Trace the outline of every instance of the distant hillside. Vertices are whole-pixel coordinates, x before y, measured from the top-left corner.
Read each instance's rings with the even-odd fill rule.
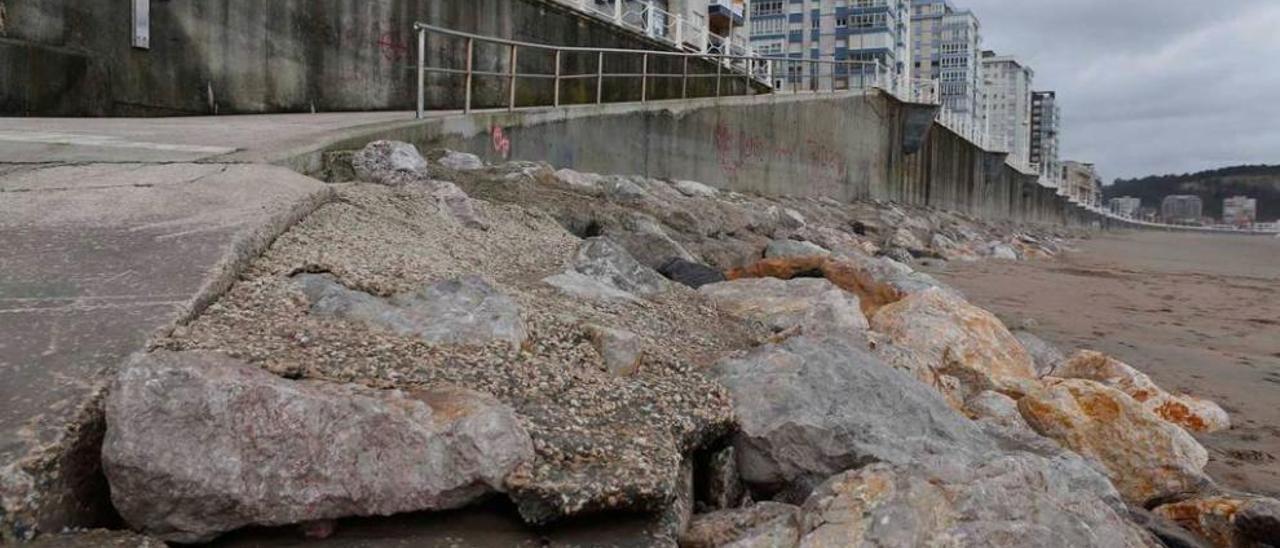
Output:
[[[1104,187],[1104,198],[1132,196],[1141,198],[1144,207],[1159,207],[1164,196],[1176,194],[1187,194],[1199,196],[1204,202],[1204,214],[1217,219],[1221,219],[1223,200],[1233,196],[1242,195],[1258,199],[1258,221],[1263,222],[1280,220],[1280,165],[1244,165],[1190,174],[1151,176],[1135,179],[1117,179],[1113,185]]]

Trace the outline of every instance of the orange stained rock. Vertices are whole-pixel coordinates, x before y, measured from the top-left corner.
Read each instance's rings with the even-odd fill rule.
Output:
[[[1207,433],[1229,428],[1230,420],[1225,411],[1214,402],[1186,395],[1171,394],[1154,383],[1149,376],[1114,358],[1098,352],[1083,350],[1072,355],[1069,360],[1054,372],[1059,377],[1087,379],[1099,382],[1120,390],[1142,404],[1147,409],[1165,420],[1195,433]]]
[[[1232,523],[1235,515],[1243,507],[1244,501],[1230,497],[1207,497],[1209,498],[1190,499],[1157,507],[1153,512],[1172,521],[1203,538],[1219,548],[1233,548],[1242,544],[1235,540],[1235,529]]]
[[[765,259],[746,267],[732,269],[725,272],[725,277],[729,280],[748,278],[772,277],[786,280],[805,275],[819,274],[836,286],[858,296],[862,312],[868,317],[873,316],[881,307],[901,299],[904,295],[889,284],[876,281],[872,273],[847,260],[836,257],[809,256],[805,257],[790,257]]]

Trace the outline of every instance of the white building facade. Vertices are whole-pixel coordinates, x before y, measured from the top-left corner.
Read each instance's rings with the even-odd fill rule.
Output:
[[[911,21],[909,0],[752,0],[748,7],[752,48],[761,55],[800,60],[843,60],[864,62],[855,68],[805,63],[775,63],[774,83],[781,91],[867,87],[873,84],[877,63],[888,77],[896,81],[906,82],[910,80],[909,42]]]
[[[915,78],[938,81],[939,87],[940,103],[975,126],[981,125],[983,102],[983,85],[981,55],[981,27],[978,19],[971,11],[958,9],[948,0],[912,0],[912,34],[911,38],[912,70]]]
[[[982,57],[982,68],[985,87],[985,106],[986,126],[993,148],[1008,152],[1010,164],[1030,170],[1031,124],[1031,91],[1034,71],[1011,56],[1003,56],[987,50]]]

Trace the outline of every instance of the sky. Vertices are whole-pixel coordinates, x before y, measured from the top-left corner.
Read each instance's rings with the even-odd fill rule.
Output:
[[[1246,163],[1280,164],[1280,0],[954,0],[957,7],[972,9],[981,21],[985,48],[1017,56],[1035,70],[1034,89],[1056,91],[1064,116],[1060,158],[1096,163],[1104,180],[1157,174],[1182,173]]]

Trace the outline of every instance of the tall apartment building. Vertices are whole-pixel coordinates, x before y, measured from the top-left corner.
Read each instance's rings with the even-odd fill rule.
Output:
[[[835,67],[796,63],[775,65],[774,85],[780,88],[820,89],[870,86],[874,73],[874,65],[877,61],[893,75],[904,80],[910,79],[909,42],[911,21],[909,0],[751,0],[749,11],[751,46],[762,55],[785,57],[793,59],[862,61],[868,64],[851,70],[844,66]]]
[[[1030,157],[1030,167],[1049,179],[1056,179],[1059,172],[1059,134],[1061,127],[1061,111],[1056,99],[1056,93],[1052,91],[1032,92],[1031,99]]]
[[[1059,194],[1064,195],[1078,203],[1097,207],[1101,205],[1102,192],[1101,187],[1102,180],[1094,164],[1067,160],[1061,163],[1061,172]]]
[[[1257,219],[1257,200],[1243,196],[1235,196],[1230,198],[1225,199],[1223,203],[1223,222],[1226,224],[1241,227],[1247,227],[1255,223]]]
[[[911,36],[912,72],[915,78],[939,81],[941,103],[961,116],[967,117],[976,125],[981,125],[983,102],[983,87],[981,55],[981,27],[978,19],[971,11],[958,9],[948,0],[913,0]]]
[[[982,61],[985,95],[985,112],[987,129],[994,147],[1008,152],[1013,163],[1024,166],[1030,164],[1031,118],[1031,86],[1035,72],[1011,56],[998,55],[992,51],[984,51]]]
[[[1202,216],[1203,206],[1201,198],[1193,195],[1171,195],[1165,197],[1162,202],[1161,215],[1164,222],[1174,224],[1200,224]]]

